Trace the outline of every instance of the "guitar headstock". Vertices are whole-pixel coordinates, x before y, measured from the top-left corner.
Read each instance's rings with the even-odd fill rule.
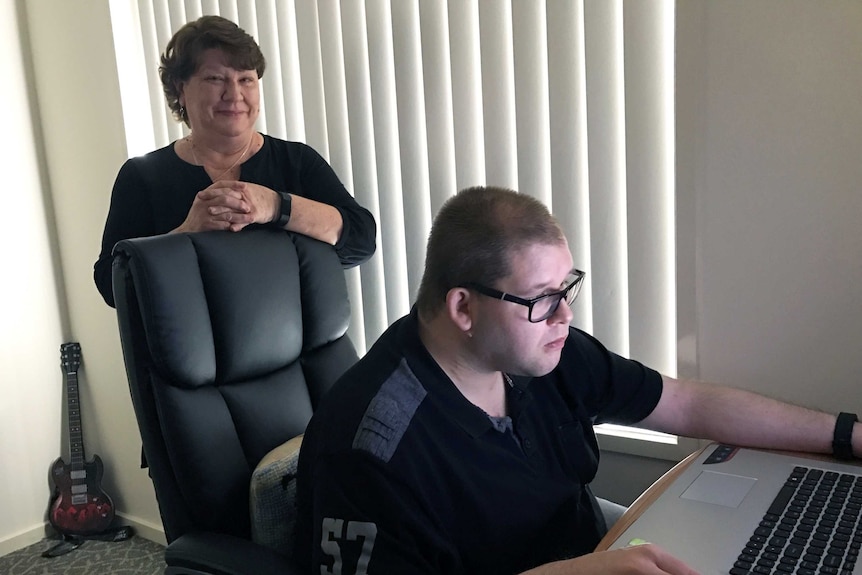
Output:
[[[66,373],[72,373],[77,371],[81,363],[81,348],[79,342],[69,342],[60,345],[61,358],[61,365]]]

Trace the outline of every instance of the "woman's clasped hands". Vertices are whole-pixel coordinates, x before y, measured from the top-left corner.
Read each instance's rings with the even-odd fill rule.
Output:
[[[216,230],[240,231],[248,225],[254,223],[264,224],[272,221],[278,208],[279,196],[267,187],[247,182],[235,181],[218,181],[197,193],[185,221],[173,232],[194,232]]]

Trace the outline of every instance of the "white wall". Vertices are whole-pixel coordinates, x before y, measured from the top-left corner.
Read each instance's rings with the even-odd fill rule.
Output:
[[[699,371],[702,378],[736,384],[828,410],[862,410],[862,236],[862,3],[851,0],[822,2],[776,0],[705,2],[699,46],[679,46],[693,54],[702,50],[703,64],[698,70],[687,69],[677,84],[684,95],[689,82],[706,97],[701,103],[702,116],[683,129],[698,155],[682,170],[693,170],[692,189],[679,188],[679,194],[696,194]]]
[[[862,118],[862,2],[851,0],[812,2],[808,0],[684,0],[677,3],[677,205],[681,374],[733,385],[829,411],[862,411]],[[598,479],[597,493],[627,503],[667,467],[624,455],[609,454]]]
[[[680,237],[680,335],[685,349],[682,372],[758,390],[825,409],[862,411],[858,382],[862,369],[862,307],[858,301],[862,282],[862,192],[862,114],[859,95],[862,84],[862,3],[853,1],[761,0],[686,0],[678,4],[678,226]],[[81,341],[85,364],[80,373],[85,436],[89,453],[99,453],[106,462],[105,486],[121,512],[147,536],[158,539],[159,518],[149,479],[138,467],[140,444],[128,394],[114,314],[101,300],[90,278],[114,176],[126,156],[107,2],[27,0],[27,26],[15,27],[22,1],[0,0],[0,62],[6,83],[4,95],[7,146],[4,150],[6,217],[0,229],[0,264],[3,274],[0,302],[0,509],[0,554],[41,536],[48,495],[46,474],[51,461],[63,452],[58,344],[71,340]],[[615,455],[599,481],[623,502],[660,472],[664,465]],[[28,60],[27,33],[31,37],[34,85],[23,81]]]
[[[48,468],[59,453],[61,438],[61,404],[63,381],[60,366],[59,345],[63,342],[61,274],[55,264],[56,248],[50,221],[51,208],[47,182],[40,170],[40,144],[34,119],[37,113],[28,90],[27,52],[21,48],[26,40],[26,30],[18,29],[19,14],[14,3],[6,0],[0,2],[0,76],[5,80],[2,98],[4,144],[0,162],[4,177],[1,185],[4,215],[0,230],[0,403],[0,507],[3,511],[0,523],[0,554],[37,540],[40,535],[48,502]]]
[[[152,487],[146,472],[140,469],[140,440],[134,419],[120,350],[115,313],[103,303],[92,282],[92,267],[98,252],[113,179],[126,154],[108,5],[106,1],[57,2],[53,0],[1,1],[4,86],[5,172],[12,181],[3,186],[6,212],[0,231],[2,242],[3,296],[0,301],[3,317],[1,330],[2,400],[0,404],[0,479],[0,505],[5,511],[0,527],[0,554],[42,537],[48,498],[47,468],[59,455],[69,459],[63,410],[59,347],[63,341],[80,341],[84,365],[78,370],[86,454],[99,454],[105,463],[104,490],[113,497],[116,508],[145,535],[157,540],[163,537]],[[27,100],[31,100],[38,117],[32,123]],[[24,68],[32,59],[29,82],[23,80]],[[40,174],[36,159],[45,158]]]

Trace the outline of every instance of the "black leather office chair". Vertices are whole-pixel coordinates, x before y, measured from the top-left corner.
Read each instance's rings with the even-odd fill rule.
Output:
[[[308,238],[279,231],[260,229],[238,233],[214,232],[169,235],[120,241],[114,248],[113,285],[123,351],[132,400],[167,539],[165,575],[194,574],[286,574],[299,572],[286,556],[252,540],[249,507],[249,480],[256,465],[266,453],[293,437],[302,434],[321,396],[358,357],[346,334],[350,311],[343,271],[331,247]]]

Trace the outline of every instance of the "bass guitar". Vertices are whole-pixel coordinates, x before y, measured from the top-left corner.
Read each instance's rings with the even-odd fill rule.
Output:
[[[77,342],[61,344],[61,365],[65,375],[68,409],[70,452],[70,460],[68,464],[62,458],[58,458],[51,467],[52,499],[48,514],[51,525],[60,533],[66,536],[81,536],[98,534],[108,529],[114,518],[114,508],[112,500],[102,489],[100,484],[103,473],[103,462],[97,454],[90,461],[86,461],[83,440],[77,373],[81,363],[81,348]]]

